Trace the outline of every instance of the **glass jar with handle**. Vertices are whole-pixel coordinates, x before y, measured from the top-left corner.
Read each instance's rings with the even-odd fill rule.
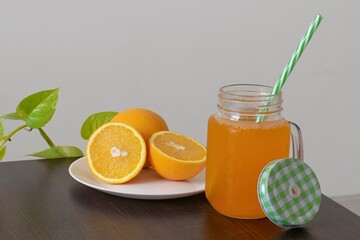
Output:
[[[235,84],[220,88],[218,96],[218,111],[208,119],[206,177],[205,194],[211,205],[220,213],[232,217],[246,219],[255,219],[265,217],[257,197],[257,182],[262,169],[270,162],[274,160],[289,157],[290,152],[294,158],[303,159],[303,150],[301,133],[300,129],[296,124],[289,122],[282,117],[282,94],[273,95],[269,94],[273,88],[267,86],[246,84]]]

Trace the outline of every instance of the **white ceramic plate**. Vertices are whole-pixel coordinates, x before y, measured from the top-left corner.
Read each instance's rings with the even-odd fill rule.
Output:
[[[190,179],[183,181],[173,181],[167,180],[161,177],[152,169],[144,169],[133,179],[126,183],[117,185],[108,184],[96,178],[89,169],[85,157],[83,157],[73,162],[69,168],[69,172],[72,177],[79,182],[85,185],[103,192],[114,195],[123,197],[139,199],[149,199],[153,200],[158,199],[168,199],[179,198],[189,196],[203,192],[205,188],[205,170],[204,170],[196,176]]]

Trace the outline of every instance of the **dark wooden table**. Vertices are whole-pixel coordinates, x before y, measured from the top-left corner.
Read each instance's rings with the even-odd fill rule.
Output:
[[[72,179],[68,172],[68,167],[76,159],[54,159],[50,160],[19,161],[15,162],[0,162],[0,239],[167,239],[324,239],[328,240],[335,239],[360,240],[360,217],[351,212],[324,196],[319,213],[315,219],[305,227],[286,230],[276,226],[267,219],[255,220],[241,220],[229,218],[218,214],[209,204],[203,194],[172,200],[137,200],[118,197],[94,190],[79,183]]]

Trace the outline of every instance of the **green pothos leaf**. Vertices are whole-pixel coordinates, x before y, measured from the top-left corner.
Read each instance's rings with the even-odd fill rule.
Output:
[[[2,123],[0,120],[0,140],[3,138],[4,134],[4,128]]]
[[[2,141],[3,136],[4,138],[4,128],[2,123],[0,120],[0,144]],[[1,161],[4,157],[6,153],[6,147],[2,147],[1,149],[0,147],[0,159]]]
[[[41,158],[49,159],[50,158],[57,158],[76,157],[80,157],[84,156],[83,152],[78,148],[73,146],[55,146],[36,153],[26,155],[29,156],[33,156]]]
[[[86,119],[82,126],[81,131],[81,135],[84,140],[88,139],[95,130],[102,125],[110,121],[117,113],[118,112],[101,112],[90,115],[87,119]]]
[[[0,116],[0,119],[4,119],[15,120],[25,120],[16,114],[18,113],[14,112],[16,113],[11,113]]]
[[[17,107],[16,111],[16,115],[20,118],[25,120],[27,124],[30,128],[40,128],[50,121],[55,112],[58,98],[59,87],[58,89],[49,90],[38,92],[27,97],[22,100]]]
[[[6,153],[6,147],[3,147],[0,151],[0,159],[1,161],[4,157]]]

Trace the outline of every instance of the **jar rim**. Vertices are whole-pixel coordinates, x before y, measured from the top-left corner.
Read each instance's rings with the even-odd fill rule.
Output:
[[[281,90],[278,94],[272,94],[272,87],[264,85],[254,84],[232,84],[230,85],[224,86],[219,89],[218,100],[218,111],[224,116],[226,116],[230,119],[250,119],[257,120],[259,116],[264,116],[268,120],[278,119],[281,117],[282,105],[283,101],[282,98],[282,94]]]
[[[224,94],[230,96],[238,97],[240,96],[252,98],[265,97],[271,97],[280,96],[281,98],[282,93],[281,89],[278,94],[271,94],[273,87],[267,86],[268,85],[254,84],[229,84],[231,85],[226,85],[220,88],[219,90],[219,94]],[[256,95],[248,95],[230,92],[231,87],[232,88],[237,88],[235,87],[239,87],[239,90],[248,91],[259,93],[263,93],[262,94]],[[262,87],[263,91],[260,91]],[[256,92],[255,89],[259,89]],[[228,89],[230,90],[225,90]]]

